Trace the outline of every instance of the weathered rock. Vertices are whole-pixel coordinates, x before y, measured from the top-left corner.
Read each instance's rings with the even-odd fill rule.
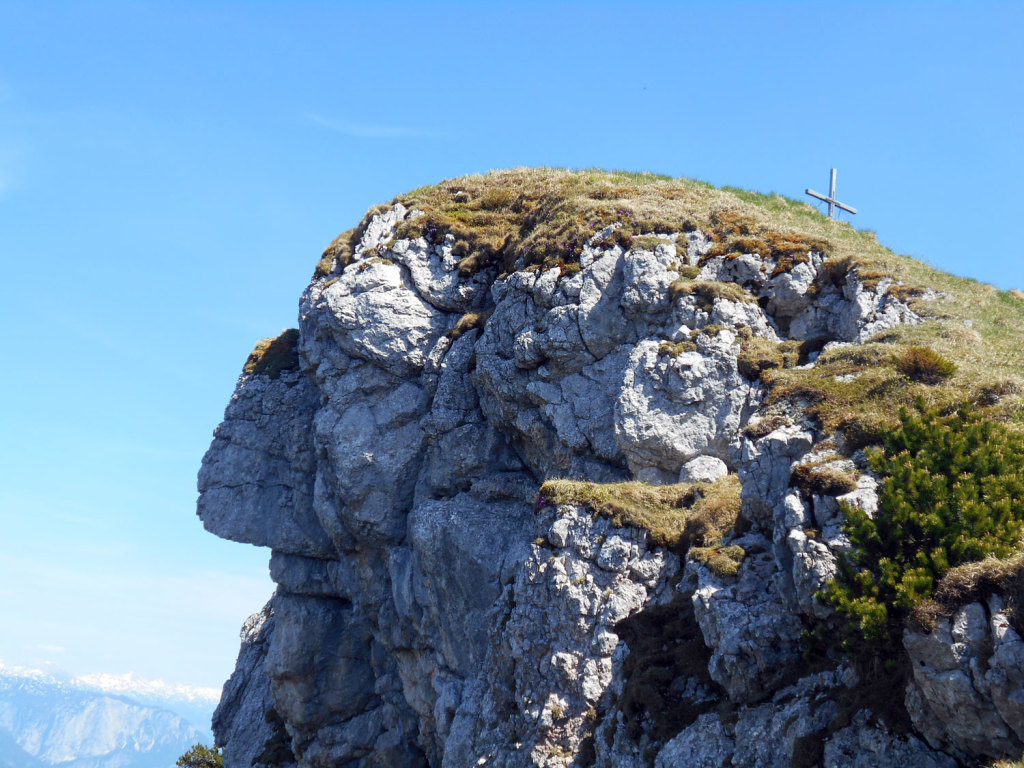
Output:
[[[712,338],[704,334],[698,336],[698,349],[673,356],[659,353],[659,343],[652,340],[641,341],[631,353],[616,405],[616,438],[634,476],[649,468],[658,469],[674,481],[682,466],[700,454],[717,455],[718,459],[729,458],[739,448],[739,426],[753,409],[756,396],[750,385],[737,371],[735,337],[729,330],[723,330]]]
[[[220,703],[213,715],[213,729],[216,740],[223,748],[224,759],[228,765],[262,766],[283,768],[294,763],[289,737],[274,706],[271,681],[264,667],[268,647],[274,630],[273,598],[262,611],[249,617],[241,630],[241,645],[234,673],[225,684]]]
[[[891,733],[886,727],[870,724],[867,710],[862,710],[855,715],[852,723],[831,736],[825,744],[823,754],[825,768],[901,768],[908,765],[917,768],[955,768],[957,762],[951,756],[929,749],[924,742],[912,735],[902,736]]]
[[[719,577],[703,564],[692,560],[687,563],[687,571],[698,583],[692,598],[696,616],[708,647],[712,649],[709,671],[712,677],[725,688],[732,700],[745,703],[757,701],[771,694],[787,677],[800,661],[800,638],[803,627],[798,617],[783,600],[780,582],[783,578],[769,542],[757,534],[750,534],[731,542],[744,548],[746,556],[736,577]]]
[[[700,455],[687,462],[680,471],[679,482],[712,482],[728,474],[728,468],[724,461],[713,456]]]
[[[957,754],[996,757],[1024,752],[1024,643],[1011,625],[999,597],[995,594],[985,603],[969,603],[958,610],[951,619],[939,619],[936,628],[928,634],[907,630],[902,641],[911,661],[913,680],[907,690],[907,708],[916,727],[933,747],[951,749]]]
[[[279,587],[269,612],[247,625],[237,669],[226,687],[215,729],[229,768],[295,763],[302,768],[464,766],[705,766],[876,765],[952,766],[936,749],[969,756],[1011,753],[1021,740],[1022,643],[995,606],[989,623],[956,639],[952,628],[905,641],[916,666],[908,706],[924,739],[891,733],[867,713],[843,720],[838,703],[850,683],[842,669],[809,674],[801,658],[803,623],[829,619],[829,609],[815,597],[846,546],[840,501],[791,481],[797,462],[846,462],[824,451],[815,421],[792,409],[760,437],[744,436],[744,428],[765,417],[762,385],[739,374],[737,358],[750,333],[774,342],[793,339],[854,343],[915,316],[882,282],[867,286],[855,272],[821,283],[822,253],[787,265],[762,253],[708,257],[712,232],[653,233],[631,243],[610,223],[585,240],[577,265],[526,268],[524,261],[499,278],[497,259],[474,272],[459,266],[471,245],[424,227],[424,237],[399,237],[421,213],[395,203],[369,219],[355,248],[312,282],[301,298],[296,362],[272,374],[256,367],[241,377],[200,473],[199,511],[205,526],[218,535],[271,548],[271,575]],[[732,471],[742,482],[742,520],[722,544],[743,554],[734,576],[701,563],[654,544],[652,535],[583,506],[534,503],[541,481],[560,475],[595,482],[709,483]],[[860,471],[857,489],[839,498],[872,511],[877,505],[876,481]],[[748,292],[686,285],[699,268],[698,281],[734,281]]]
[[[240,380],[200,471],[198,513],[207,529],[224,538],[310,556],[329,556],[333,549],[313,510],[315,460],[311,432],[311,425],[317,402],[316,389],[302,372],[294,371],[273,379],[265,375],[244,375]]]

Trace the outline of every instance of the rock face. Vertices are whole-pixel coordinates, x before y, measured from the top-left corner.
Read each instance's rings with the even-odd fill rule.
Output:
[[[1011,625],[999,595],[993,595],[984,603],[970,603],[957,611],[951,619],[940,619],[935,629],[928,634],[908,630],[904,637],[904,645],[912,662],[913,682],[907,692],[906,706],[916,727],[933,746],[946,749],[960,756],[982,755],[993,757],[1020,752],[1024,745],[1024,641]]]
[[[269,547],[277,592],[266,610],[246,625],[239,661],[213,725],[227,765],[372,766],[795,766],[799,765],[952,766],[972,755],[1004,754],[1020,746],[1020,639],[996,621],[971,616],[936,638],[907,637],[908,653],[921,660],[908,696],[919,736],[855,703],[860,682],[852,669],[809,670],[800,652],[805,621],[829,612],[814,595],[835,571],[835,552],[846,546],[837,498],[791,487],[792,468],[801,462],[839,462],[861,480],[839,499],[873,509],[875,482],[866,471],[824,447],[812,420],[792,412],[773,429],[743,430],[766,419],[761,385],[744,374],[738,361],[743,336],[856,343],[916,316],[880,282],[868,287],[853,271],[837,282],[815,283],[824,257],[816,252],[790,269],[754,254],[706,255],[712,241],[698,231],[662,235],[628,247],[598,232],[582,247],[579,269],[459,270],[458,238],[400,237],[396,228],[420,214],[397,204],[371,218],[346,265],[314,279],[301,298],[299,334],[289,362],[243,374],[199,474],[199,513],[207,529],[222,537]],[[746,552],[735,575],[654,545],[646,530],[622,527],[580,505],[554,505],[537,498],[540,481],[554,477],[653,483],[706,482],[735,473],[742,483],[743,524],[725,540]],[[973,706],[974,731],[955,728],[958,704],[935,694],[942,675],[959,675]],[[741,284],[749,295],[672,291],[681,264],[699,268],[699,280]],[[976,735],[999,732],[1002,742],[982,745]]]

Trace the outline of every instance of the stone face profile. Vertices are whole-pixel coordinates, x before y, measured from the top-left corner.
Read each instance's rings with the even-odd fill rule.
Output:
[[[243,630],[242,648],[213,723],[227,766],[703,766],[954,766],[1020,752],[1024,744],[1024,648],[998,596],[965,607],[931,631],[906,631],[907,675],[898,689],[898,718],[872,702],[863,670],[849,660],[807,661],[805,631],[833,615],[817,595],[849,542],[843,531],[842,502],[874,511],[879,487],[852,439],[810,395],[782,376],[819,375],[826,361],[921,320],[928,293],[903,291],[898,276],[869,274],[810,238],[803,247],[773,219],[738,224],[725,214],[751,205],[688,183],[673,198],[653,181],[638,193],[635,209],[614,174],[525,171],[447,182],[448,208],[404,198],[377,210],[325,260],[301,298],[298,329],[257,349],[243,372],[199,473],[199,515],[209,532],[268,548],[276,593]],[[634,483],[677,489],[679,523],[671,537],[645,517]],[[554,477],[602,485],[602,502],[544,498],[540,485]],[[729,522],[686,527],[685,516],[727,489],[736,498]],[[644,232],[643,216],[679,202],[692,189],[687,225]],[[580,214],[580,233],[568,232],[568,211],[583,210],[580,200],[530,192],[542,182],[594,202],[596,223]],[[851,478],[847,484],[808,489],[799,465]]]

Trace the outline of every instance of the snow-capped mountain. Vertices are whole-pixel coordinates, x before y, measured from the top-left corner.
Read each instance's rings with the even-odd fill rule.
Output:
[[[210,741],[209,724],[218,692],[139,679],[133,676],[96,675],[80,678],[0,665],[0,768],[39,768],[59,764],[68,768],[167,768],[192,744]]]
[[[201,740],[205,743],[212,742],[213,738],[210,729],[212,714],[219,701],[221,690],[187,685],[166,683],[162,680],[142,679],[130,673],[122,675],[102,674],[75,676],[71,682],[82,689],[127,697],[139,703],[169,710],[181,716],[200,732]]]

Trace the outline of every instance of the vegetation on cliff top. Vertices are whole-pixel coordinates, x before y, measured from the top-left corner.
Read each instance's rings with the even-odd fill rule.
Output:
[[[846,452],[882,443],[871,459],[873,469],[886,479],[877,521],[847,509],[854,547],[830,593],[833,601],[869,640],[887,636],[914,610],[934,613],[947,604],[960,567],[992,554],[1007,558],[1019,544],[1022,514],[1010,505],[1020,468],[1001,452],[998,467],[983,442],[1017,452],[1024,416],[1024,295],[949,275],[882,247],[873,234],[828,219],[805,202],[655,175],[616,172],[521,169],[456,179],[415,190],[395,200],[425,213],[400,225],[398,237],[422,236],[437,243],[451,233],[463,273],[558,267],[563,275],[577,272],[583,244],[603,230],[604,245],[655,248],[666,234],[700,231],[713,238],[707,257],[753,253],[773,260],[773,276],[809,259],[813,251],[826,257],[811,291],[841,288],[851,272],[863,286],[905,301],[925,322],[883,331],[865,344],[833,348],[806,364],[821,347],[820,340],[785,340],[781,344],[740,333],[742,375],[764,384],[767,405],[783,415],[795,409],[816,420],[826,434],[839,434]],[[701,516],[692,487],[672,486],[655,489],[637,484],[598,485],[560,480],[546,483],[540,495],[555,503],[582,503],[620,523],[647,528],[655,542],[684,550],[725,574],[738,569],[743,553],[719,551],[718,545],[737,517],[713,526],[714,541],[699,541],[689,533]],[[671,300],[694,294],[708,310],[715,300],[754,301],[739,285],[696,282],[696,268],[682,264],[680,278],[671,288]],[[1007,567],[990,558],[986,571],[1003,574],[974,580],[1005,587]],[[334,258],[344,258],[344,243],[358,243],[358,229],[336,241]],[[660,352],[671,355],[686,351],[686,342],[664,343]],[[929,448],[914,440],[923,436],[942,446]],[[840,477],[836,491],[849,490],[850,478]],[[970,418],[955,415],[962,408],[973,409]],[[963,473],[978,475],[969,483]]]
[[[866,287],[880,287],[906,301],[926,322],[885,331],[866,345],[827,351],[812,368],[800,368],[795,356],[758,349],[743,362],[766,386],[768,403],[792,404],[819,420],[826,432],[842,431],[851,449],[877,442],[896,425],[896,412],[923,397],[928,407],[953,411],[965,402],[994,420],[1024,422],[1024,295],[940,272],[913,258],[898,255],[879,244],[873,233],[856,230],[847,223],[830,220],[806,202],[652,174],[593,170],[517,169],[452,179],[398,196],[395,201],[425,214],[400,223],[398,237],[422,236],[437,243],[452,233],[460,269],[467,274],[487,269],[496,275],[517,268],[560,268],[565,275],[577,271],[584,242],[609,224],[619,225],[604,243],[652,247],[659,235],[699,230],[713,237],[710,254],[754,253],[774,259],[776,273],[808,259],[812,250],[827,256],[815,289],[841,284],[852,270]],[[359,226],[339,236],[326,250],[316,272],[322,276],[345,267],[373,215],[389,207],[380,206],[368,212]],[[689,282],[695,275],[683,274],[672,290],[676,296],[695,293],[711,302],[718,297],[741,301],[753,299],[738,286],[711,287]],[[919,367],[930,362],[934,376]]]
[[[706,258],[754,254],[771,262],[772,276],[787,271],[819,254],[824,260],[810,291],[842,290],[851,274],[862,287],[904,301],[924,322],[885,330],[863,344],[835,346],[819,355],[825,339],[766,340],[740,328],[739,373],[762,384],[768,413],[746,433],[755,439],[798,413],[810,418],[847,454],[868,446],[871,469],[884,479],[878,512],[874,517],[846,506],[851,550],[840,558],[838,578],[825,592],[849,625],[855,650],[895,643],[907,618],[926,629],[961,605],[996,592],[1004,596],[1014,622],[1024,628],[1024,508],[1024,295],[947,274],[881,246],[873,234],[827,218],[803,201],[650,174],[590,170],[519,169],[449,180],[402,195],[394,200],[422,214],[400,222],[396,237],[421,237],[438,244],[450,235],[464,275],[558,268],[564,277],[578,273],[584,244],[654,249],[676,235],[700,231],[712,239]],[[723,577],[737,572],[746,554],[740,547],[721,545],[740,512],[739,481],[732,476],[711,484],[652,486],[641,483],[596,484],[573,480],[548,480],[540,489],[538,504],[580,504],[621,524],[647,529],[652,542],[699,560]],[[698,306],[710,310],[715,301],[753,302],[757,299],[738,284],[698,281],[699,266],[682,261],[668,298],[696,297]],[[799,466],[790,480],[809,492],[836,495],[853,489],[857,478],[828,467]],[[327,247],[316,274],[325,277],[345,268],[373,215],[389,208],[381,205]],[[694,349],[694,339],[662,342],[658,354],[675,357]],[[467,314],[451,332],[452,337],[487,322],[487,312]],[[661,707],[653,684],[634,697],[648,713]],[[680,662],[674,655],[665,659],[666,680]]]
[[[272,379],[278,379],[283,372],[299,369],[298,346],[299,332],[296,328],[283,331],[279,336],[260,340],[250,354],[243,368],[245,374],[263,374],[268,376]]]

